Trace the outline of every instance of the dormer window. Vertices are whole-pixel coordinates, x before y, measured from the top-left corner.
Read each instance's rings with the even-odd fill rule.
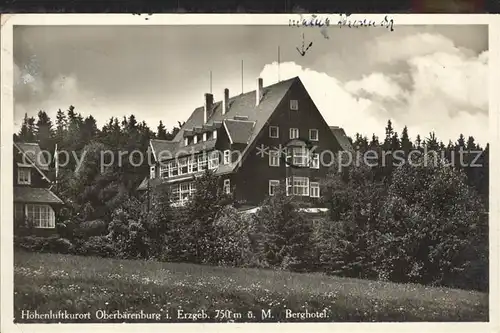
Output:
[[[213,139],[217,139],[217,130],[213,130]]]
[[[192,143],[196,144],[198,141],[198,137],[196,134],[193,139],[194,139],[194,142]]]
[[[207,141],[207,133],[205,133],[207,132],[203,133],[202,138],[203,142]]]
[[[184,139],[184,144],[185,146],[189,145],[189,138],[187,137],[185,138]]]
[[[31,170],[28,168],[18,168],[18,184],[23,185],[30,185],[31,183]]]

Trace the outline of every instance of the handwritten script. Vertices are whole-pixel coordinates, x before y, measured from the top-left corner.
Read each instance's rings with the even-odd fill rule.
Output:
[[[336,25],[340,27],[356,28],[365,27],[384,27],[390,30],[390,31],[394,31],[394,20],[387,15],[381,20],[379,21],[363,18],[365,19],[350,19],[351,14],[340,14],[338,19],[332,19],[328,17],[321,17],[313,13],[310,17],[308,17],[297,19],[289,19],[289,26],[294,27],[318,27],[323,28],[327,27],[332,26],[332,22],[336,22],[335,26]]]

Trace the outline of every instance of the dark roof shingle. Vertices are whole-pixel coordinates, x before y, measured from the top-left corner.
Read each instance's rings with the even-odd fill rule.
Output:
[[[263,88],[264,93],[259,105],[256,105],[256,90],[235,96],[229,99],[229,107],[226,113],[222,115],[222,101],[214,102],[212,109],[208,112],[209,116],[205,125],[203,121],[204,106],[195,109],[172,141],[160,140],[152,140],[151,144],[157,157],[162,150],[168,150],[174,155],[179,151],[184,150],[188,151],[187,155],[191,154],[192,146],[196,153],[205,149],[213,149],[215,146],[215,139],[213,144],[208,141],[204,142],[200,142],[194,145],[184,146],[183,138],[185,133],[200,128],[219,124],[230,119],[230,135],[234,135],[233,142],[251,143],[260,131],[283,98],[293,83],[299,80],[298,77],[279,82]],[[247,124],[237,128],[231,125],[236,121],[243,122],[242,120],[234,120],[235,116],[248,118],[245,122],[253,124],[251,129]],[[165,154],[166,160],[170,154]],[[224,170],[224,172],[229,172],[232,170]]]
[[[38,203],[59,204],[63,204],[63,201],[47,188],[18,187],[14,187],[14,202],[31,203]]]
[[[43,154],[41,149],[38,143],[33,143],[15,142],[15,144],[23,154],[34,164],[40,169],[46,171],[48,170],[48,164],[45,158],[45,154]]]
[[[330,129],[334,135],[343,150],[348,151],[353,151],[353,147],[343,128],[341,128],[337,126],[330,126]]]
[[[228,119],[223,122],[233,143],[237,143],[248,144],[253,131],[255,125],[255,121],[254,121]]]

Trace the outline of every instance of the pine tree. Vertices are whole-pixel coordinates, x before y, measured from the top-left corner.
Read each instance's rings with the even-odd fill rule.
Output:
[[[422,147],[422,141],[420,135],[418,134],[415,141],[416,145],[416,148],[420,150]]]
[[[466,146],[466,149],[470,151],[475,150],[477,147],[476,143],[475,145],[475,140],[473,136],[469,136]]]
[[[393,129],[391,120],[389,119],[386,126],[385,131],[384,150],[386,150],[386,151],[390,149],[392,144],[392,138],[394,134],[394,130]]]
[[[460,134],[459,139],[457,141],[457,148],[461,147],[464,148],[465,148],[465,139],[463,134]]]
[[[391,149],[392,151],[396,151],[400,149],[401,147],[401,143],[399,139],[398,134],[397,132],[394,132],[392,137],[391,140]]]
[[[29,119],[26,112],[21,127],[21,128],[18,134],[18,139],[21,141],[26,142],[30,142],[34,141],[34,136],[33,129],[30,125],[30,117]]]
[[[36,134],[36,138],[40,145],[41,149],[46,149],[53,152],[53,142],[54,132],[52,127],[52,123],[50,118],[45,111],[40,110],[38,114],[38,120],[36,124],[37,131]]]
[[[426,139],[426,146],[429,151],[435,151],[439,150],[439,143],[435,134],[435,132],[430,132],[429,134],[429,138]]]
[[[56,141],[60,146],[63,142],[67,129],[67,119],[65,113],[60,109],[59,109],[56,116],[56,131],[55,138],[56,136]]]
[[[95,118],[91,115],[84,119],[83,125],[81,131],[81,138],[83,142],[88,143],[97,136],[98,132],[98,130]]]
[[[374,150],[378,149],[380,145],[378,137],[374,134],[372,134],[372,138],[369,144],[370,149]]]
[[[406,155],[413,149],[412,144],[409,138],[407,126],[406,125],[403,129],[401,137],[401,147],[405,154]]]

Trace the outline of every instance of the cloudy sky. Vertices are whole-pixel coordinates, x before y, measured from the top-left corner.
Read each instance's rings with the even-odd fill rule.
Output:
[[[351,137],[356,133],[383,135],[386,122],[390,117],[399,133],[406,124],[413,139],[419,132],[424,138],[432,130],[445,142],[457,139],[459,134],[472,135],[483,145],[487,142],[488,119],[488,26],[397,26],[393,32],[383,28],[346,28],[330,27],[325,35],[315,28],[252,26],[65,26],[52,27],[24,26],[14,28],[15,116],[16,130],[25,114],[34,115],[42,108],[54,118],[57,110],[73,105],[85,116],[92,114],[100,126],[111,117],[135,114],[139,120],[145,120],[154,130],[161,119],[169,128],[188,117],[194,108],[203,104],[203,94],[210,91],[210,71],[212,71],[212,91],[218,101],[225,87],[229,88],[231,96],[241,93],[241,60],[244,60],[243,91],[254,90],[258,76],[263,78],[265,86],[278,81],[277,50],[279,45],[281,54],[280,79],[299,76],[328,123],[344,127]],[[303,57],[295,49],[302,46],[303,36],[306,43],[314,43]]]

